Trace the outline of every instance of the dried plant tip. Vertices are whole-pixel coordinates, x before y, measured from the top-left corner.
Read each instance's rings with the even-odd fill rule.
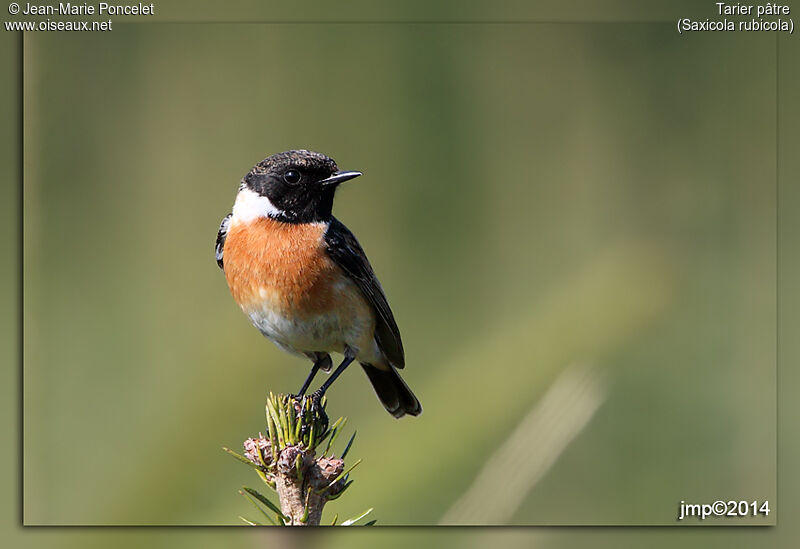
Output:
[[[257,439],[253,438],[249,438],[243,442],[244,450],[244,456],[258,466],[269,467],[272,462],[272,454],[270,441],[260,433]]]
[[[343,460],[335,458],[320,457],[316,461],[315,465],[309,472],[309,483],[315,490],[320,491],[324,489],[344,471],[345,464]],[[344,483],[337,482],[331,489],[330,493],[332,494],[342,489]]]
[[[277,463],[277,470],[279,474],[296,478],[298,477],[298,469],[304,470],[312,463],[313,457],[308,453],[303,450],[301,446],[290,445],[281,450]],[[298,461],[300,465],[298,468]]]

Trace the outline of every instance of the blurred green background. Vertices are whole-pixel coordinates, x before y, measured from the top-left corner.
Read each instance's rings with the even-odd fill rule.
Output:
[[[575,362],[591,362],[607,381],[600,410],[515,512],[502,520],[514,524],[673,524],[679,501],[710,502],[722,498],[775,500],[775,39],[735,35],[682,38],[665,25],[191,25],[122,25],[111,34],[37,34],[26,37],[25,326],[25,523],[30,524],[228,524],[250,510],[235,489],[253,475],[219,451],[263,429],[264,391],[296,391],[309,366],[266,342],[234,305],[211,254],[218,221],[229,211],[240,178],[253,164],[272,152],[301,147],[323,151],[366,177],[341,189],[335,211],[362,240],[394,306],[408,351],[406,377],[426,407],[423,417],[397,422],[382,411],[363,376],[351,371],[330,393],[331,414],[349,416],[360,434],[353,454],[365,459],[353,491],[328,509],[346,515],[373,505],[382,524],[436,524],[470,485],[481,466],[564,368]],[[542,450],[532,442],[517,459]]]
[[[262,429],[263,391],[296,389],[307,365],[279,352],[251,328],[233,303],[211,256],[211,241],[244,172],[265,155],[296,146],[318,149],[367,176],[341,190],[335,212],[358,234],[387,290],[406,342],[409,365],[405,375],[426,406],[422,417],[397,423],[384,413],[359,374],[348,373],[331,392],[331,413],[348,416],[360,432],[352,456],[364,458],[352,490],[328,510],[346,515],[373,505],[380,524],[436,524],[469,487],[483,465],[563,370],[575,362],[592,364],[602,378],[603,404],[507,522],[513,524],[673,524],[678,501],[775,497],[775,38],[713,35],[680,39],[667,25],[121,25],[110,35],[28,35],[25,46],[25,524],[232,524],[251,509],[234,492],[253,475],[218,451]]]

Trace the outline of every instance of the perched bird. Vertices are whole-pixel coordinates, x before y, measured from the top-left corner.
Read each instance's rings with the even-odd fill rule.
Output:
[[[399,331],[383,290],[361,246],[350,230],[331,214],[337,185],[363,174],[356,171],[340,171],[332,158],[307,150],[293,150],[271,156],[255,165],[243,179],[231,213],[222,220],[216,240],[216,258],[235,300],[257,329],[284,351],[312,359],[313,365],[297,396],[304,395],[319,369],[330,372],[332,365],[330,353],[341,353],[345,359],[313,395],[317,400],[355,359],[360,363],[384,407],[395,417],[420,414],[423,408],[396,370],[404,368],[404,352]]]

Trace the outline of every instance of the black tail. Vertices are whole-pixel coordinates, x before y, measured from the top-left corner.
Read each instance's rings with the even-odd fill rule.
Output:
[[[394,368],[389,366],[390,370],[382,370],[371,365],[361,363],[362,367],[366,373],[378,397],[386,409],[397,419],[407,414],[418,416],[422,411],[421,404]]]

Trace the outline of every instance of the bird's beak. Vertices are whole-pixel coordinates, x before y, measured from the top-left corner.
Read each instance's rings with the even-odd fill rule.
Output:
[[[346,181],[357,177],[362,175],[362,173],[357,171],[338,171],[333,174],[329,177],[318,182],[323,186],[334,186]]]

